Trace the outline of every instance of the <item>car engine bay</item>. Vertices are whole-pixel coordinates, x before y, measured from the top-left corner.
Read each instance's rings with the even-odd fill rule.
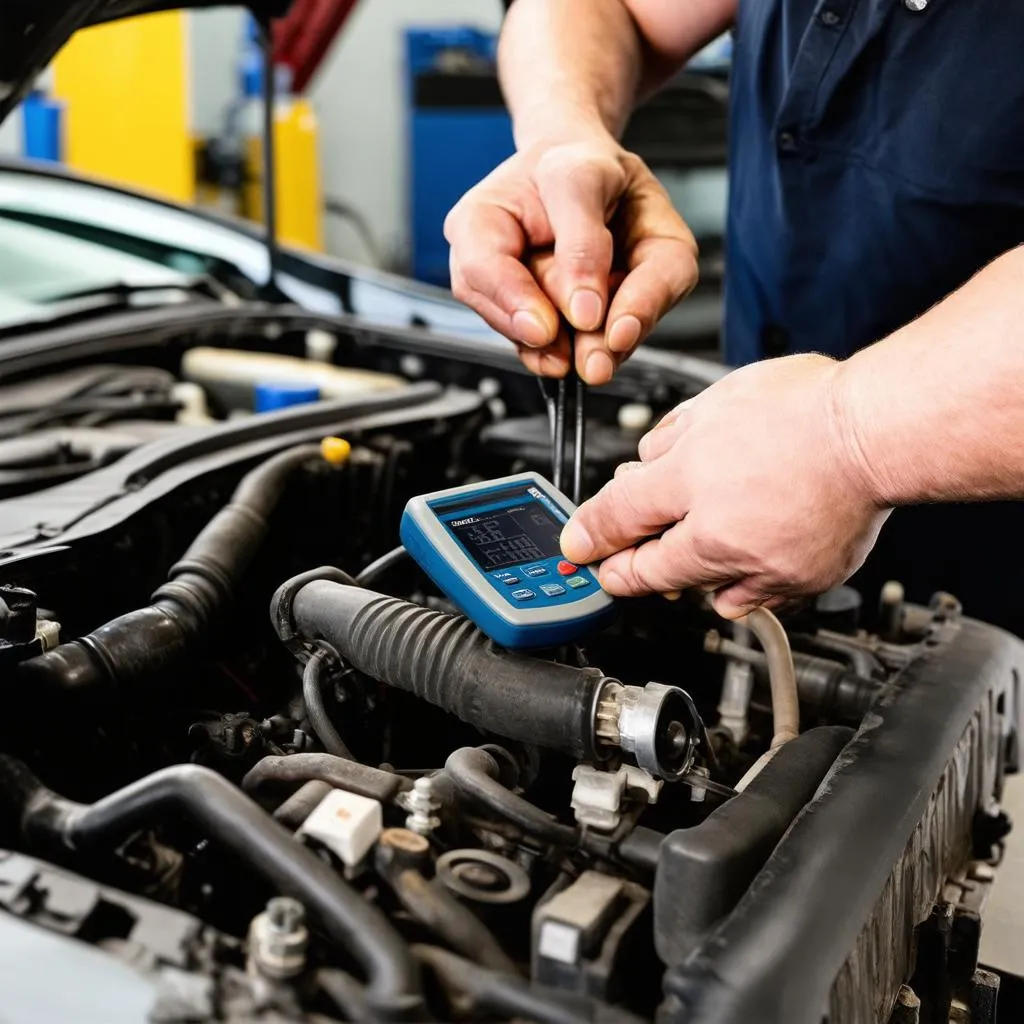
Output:
[[[1016,770],[1024,645],[966,616],[948,593],[911,605],[896,582],[871,595],[844,586],[779,620],[764,612],[737,626],[718,619],[699,595],[629,601],[605,632],[559,649],[513,654],[486,641],[397,546],[401,509],[414,494],[548,465],[548,425],[537,386],[500,358],[398,330],[383,332],[292,310],[217,310],[124,313],[122,330],[64,327],[0,355],[0,638],[8,705],[0,754],[0,935],[57,971],[91,971],[86,988],[54,993],[36,1019],[149,1019],[167,1022],[252,1020],[835,1021],[885,1020],[903,983],[928,971],[949,1001],[978,999],[977,951],[931,964],[922,930],[950,879],[973,893],[972,865],[996,860],[1008,824],[997,803],[1006,772]],[[585,483],[592,494],[634,450],[643,430],[697,387],[653,355],[593,398]],[[315,374],[322,400],[254,415],[260,379],[297,380]]]

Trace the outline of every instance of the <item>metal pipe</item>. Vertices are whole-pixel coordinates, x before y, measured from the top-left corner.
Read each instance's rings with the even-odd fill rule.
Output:
[[[794,657],[799,698],[804,704],[812,706],[822,714],[843,724],[858,724],[884,686],[880,681],[858,675],[840,662],[796,651]],[[725,656],[734,662],[742,662],[767,677],[768,665],[765,653],[738,644],[712,631],[705,637],[705,651]]]
[[[771,746],[773,750],[799,735],[799,701],[793,657],[786,631],[776,616],[766,608],[756,608],[738,621],[750,628],[763,648],[767,661],[772,702],[773,722],[773,737]]]
[[[566,426],[566,379],[558,379],[555,413],[553,449],[553,483],[556,489],[562,490],[564,485],[566,453],[565,448]]]
[[[569,329],[569,359],[570,365],[569,376],[574,381],[575,400],[574,415],[575,423],[572,501],[578,506],[582,503],[585,466],[586,386],[576,367],[576,331]]]

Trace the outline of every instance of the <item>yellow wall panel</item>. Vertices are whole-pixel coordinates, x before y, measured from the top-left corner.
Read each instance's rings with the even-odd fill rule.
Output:
[[[66,126],[66,161],[70,168],[179,201],[192,202],[195,196],[194,142],[190,136],[189,76],[186,13],[165,12],[94,27],[76,34],[54,61],[54,92],[67,103]]]
[[[276,230],[280,241],[284,244],[320,252],[324,251],[322,198],[319,165],[317,120],[310,101],[300,98],[282,101],[276,111],[274,120],[276,169]],[[264,218],[262,196],[263,160],[262,136],[255,136],[247,139],[246,160],[246,183],[243,189],[243,212],[247,218],[262,223]]]

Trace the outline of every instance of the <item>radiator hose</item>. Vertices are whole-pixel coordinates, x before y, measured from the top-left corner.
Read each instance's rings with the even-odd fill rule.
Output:
[[[600,762],[619,750],[632,754],[640,766],[659,778],[678,779],[688,771],[704,730],[691,698],[681,688],[655,683],[639,686],[624,685],[594,668],[579,668],[499,649],[465,617],[443,613],[360,588],[336,569],[327,567],[300,575],[282,585],[274,596],[270,615],[280,638],[295,653],[315,640],[329,643],[348,665],[378,681],[413,694],[455,715],[463,722],[502,737],[558,751],[579,760]]]
[[[124,685],[179,664],[200,643],[219,614],[232,602],[239,582],[266,535],[269,520],[294,472],[311,461],[330,455],[329,461],[338,465],[338,439],[329,439],[335,446],[308,444],[286,449],[262,463],[243,477],[227,506],[218,511],[171,570],[167,581],[156,593],[151,604],[119,616],[89,634],[24,662],[18,670],[26,682],[26,691],[42,698],[59,693],[62,704],[69,698],[91,699],[116,692]]]
[[[467,619],[430,610],[399,599],[316,578],[296,590],[287,583],[275,595],[272,617],[280,633],[282,620],[291,622],[300,635],[332,644],[347,664],[378,681],[411,693],[451,713],[470,725],[512,739],[560,751],[581,760],[603,756],[596,743],[595,722],[598,701],[608,681],[599,670],[578,668],[506,652],[493,646]]]

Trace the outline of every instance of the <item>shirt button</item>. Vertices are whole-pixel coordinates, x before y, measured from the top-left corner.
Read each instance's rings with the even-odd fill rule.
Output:
[[[929,0],[904,0],[904,5],[909,11],[916,12],[920,12],[925,10],[929,4]]]
[[[797,140],[795,134],[790,131],[781,131],[778,136],[778,144],[780,149],[784,152],[791,153],[797,151]]]
[[[820,12],[820,20],[825,25],[831,27],[838,25],[841,20],[840,16],[835,10],[825,9]]]

